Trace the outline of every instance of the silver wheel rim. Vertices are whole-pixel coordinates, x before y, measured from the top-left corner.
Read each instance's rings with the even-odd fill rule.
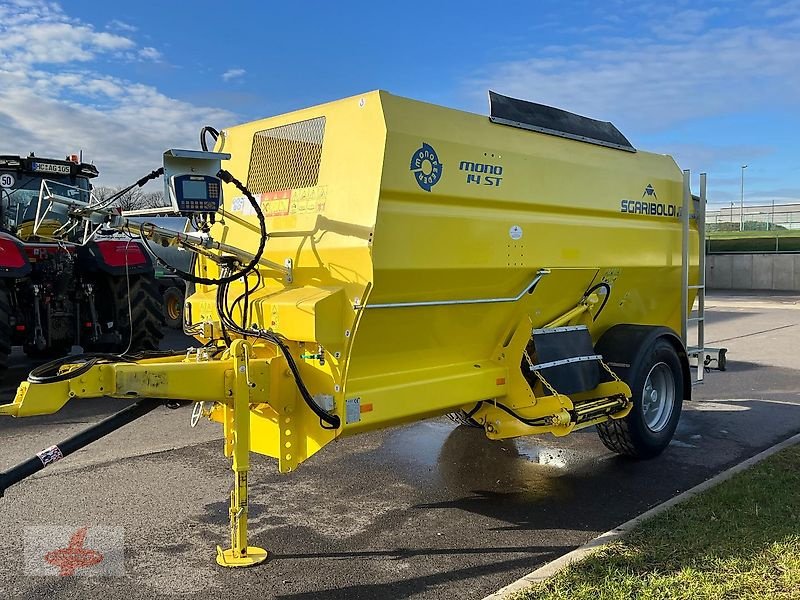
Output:
[[[660,362],[652,367],[646,378],[642,396],[642,413],[646,427],[653,432],[659,432],[664,429],[670,419],[675,404],[675,384],[672,371],[666,363]]]

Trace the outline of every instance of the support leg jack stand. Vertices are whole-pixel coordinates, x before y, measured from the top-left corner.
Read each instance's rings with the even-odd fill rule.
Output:
[[[262,548],[247,545],[247,511],[246,498],[247,476],[246,472],[238,472],[236,476],[237,482],[235,490],[231,492],[231,505],[230,509],[231,523],[231,548],[224,550],[218,545],[216,560],[219,565],[225,567],[248,567],[263,563],[267,558],[268,552]],[[244,498],[244,506],[242,506],[242,498]]]
[[[232,466],[235,476],[235,487],[231,493],[230,522],[231,547],[224,550],[218,546],[216,560],[219,565],[225,567],[248,567],[264,562],[268,554],[265,549],[247,545],[247,518],[248,514],[247,475],[249,468],[250,437],[249,408],[250,383],[248,376],[248,344],[242,340],[235,340],[230,348],[234,359],[234,381],[233,406],[225,404],[225,454],[232,457]]]

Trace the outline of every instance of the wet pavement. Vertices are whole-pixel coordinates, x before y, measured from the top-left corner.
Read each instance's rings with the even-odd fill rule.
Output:
[[[222,570],[213,562],[214,544],[226,544],[231,472],[222,454],[218,428],[206,422],[194,430],[188,428],[189,410],[159,410],[8,491],[0,503],[0,598],[162,597],[167,596],[309,599],[408,598],[481,598],[591,538],[800,430],[800,359],[797,355],[800,304],[795,297],[709,297],[708,346],[716,339],[729,348],[729,371],[711,373],[686,405],[673,445],[660,457],[646,462],[630,461],[608,452],[591,429],[564,438],[542,437],[491,443],[477,430],[458,428],[444,418],[341,440],[325,449],[290,476],[279,476],[271,460],[253,454],[250,476],[251,543],[271,550],[269,563],[243,571]],[[23,570],[23,528],[37,525],[114,526],[125,528],[125,575],[120,577],[28,577]],[[4,468],[120,408],[121,401],[74,402],[57,415],[22,420],[0,419],[0,468]]]

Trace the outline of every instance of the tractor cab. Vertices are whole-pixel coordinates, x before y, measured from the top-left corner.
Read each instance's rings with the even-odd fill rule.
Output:
[[[164,323],[159,288],[154,279],[152,262],[141,244],[128,238],[121,240],[93,234],[87,238],[53,202],[54,197],[84,205],[91,203],[91,180],[100,174],[94,165],[83,163],[74,155],[62,160],[40,158],[31,153],[28,157],[0,155],[0,370],[5,365],[12,346],[20,346],[29,357],[61,357],[77,345],[90,351],[116,352],[157,349]]]
[[[78,155],[72,155],[64,160],[42,159],[32,154],[28,157],[10,156],[0,156],[0,229],[13,235],[24,241],[34,241],[34,226],[42,187],[46,186],[50,193],[84,202],[88,202],[92,187],[89,180],[98,176],[98,169],[93,165],[79,162]],[[39,231],[45,233],[50,229],[55,229],[64,224],[66,218],[52,212],[47,218],[48,222],[40,224]]]

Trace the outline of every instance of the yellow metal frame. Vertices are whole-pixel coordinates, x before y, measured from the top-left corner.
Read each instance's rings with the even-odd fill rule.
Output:
[[[264,266],[249,276],[250,297],[246,315],[241,304],[232,318],[282,336],[315,403],[342,419],[338,430],[325,429],[301,396],[285,359],[274,345],[256,337],[235,335],[229,347],[189,352],[183,356],[96,365],[76,377],[53,383],[22,383],[12,404],[0,407],[0,414],[22,416],[55,413],[71,398],[99,397],[180,399],[213,404],[207,416],[223,425],[226,456],[232,459],[235,483],[231,499],[230,548],[217,552],[223,566],[245,566],[265,560],[266,552],[247,543],[247,479],[249,451],[276,458],[281,473],[290,472],[336,438],[461,410],[470,410],[492,440],[547,432],[559,436],[608,419],[624,418],[631,409],[631,389],[614,375],[593,390],[568,396],[552,388],[544,377],[531,387],[520,368],[533,329],[583,323],[595,342],[608,328],[621,322],[681,329],[681,222],[672,209],[682,204],[682,174],[670,157],[643,152],[629,153],[494,124],[484,117],[374,92],[223,130],[215,148],[233,155],[224,167],[246,182],[255,135],[325,117],[316,184],[299,190],[253,190],[266,216],[269,238],[263,258],[275,265],[291,265],[290,275]],[[240,193],[229,184],[225,190],[225,214],[212,228],[213,239],[253,253],[261,232]],[[221,328],[214,286],[198,285],[185,303],[186,331],[205,344],[220,344]],[[424,147],[434,148],[444,171],[433,187],[421,188],[408,160]],[[476,185],[467,172],[477,164],[502,173],[502,185]],[[623,207],[649,202],[650,190],[664,208],[651,214],[632,214]],[[219,275],[218,265],[207,256],[198,255],[194,272],[207,278]],[[601,415],[578,421],[576,414],[588,404]],[[605,298],[585,292],[600,284],[611,290]],[[690,282],[697,281],[697,252],[690,259]],[[243,293],[244,281],[230,284],[231,298]],[[527,425],[499,405],[525,420],[543,424]]]
[[[249,453],[253,451],[277,458],[280,472],[289,472],[341,433],[352,434],[358,429],[343,427],[335,432],[311,426],[310,410],[303,404],[291,384],[285,360],[276,354],[268,358],[255,356],[260,350],[247,341],[238,338],[216,359],[203,352],[190,352],[182,356],[95,365],[76,377],[52,383],[21,383],[13,403],[0,406],[0,414],[18,417],[48,414],[58,411],[69,399],[99,397],[184,399],[214,403],[208,417],[223,423],[224,453],[232,462],[234,485],[230,498],[230,548],[217,547],[217,564],[226,567],[247,567],[263,562],[269,554],[263,548],[247,545]],[[505,344],[497,349],[494,364],[476,370],[467,380],[473,400],[484,402],[472,417],[484,425],[488,438],[501,439],[549,432],[557,436],[612,418],[622,418],[630,412],[631,402],[612,414],[576,425],[570,414],[575,402],[614,397],[630,398],[630,388],[616,377],[591,391],[569,397],[559,393],[542,380],[551,395],[536,395],[522,375],[519,359],[530,337],[530,317],[522,316]],[[528,426],[496,406],[498,402],[505,403],[524,419],[550,418],[550,425]],[[455,371],[453,376],[434,385],[443,392],[465,385],[462,375]],[[566,322],[587,312],[589,303],[581,310],[573,309],[556,322]],[[440,412],[460,408],[451,399]]]

